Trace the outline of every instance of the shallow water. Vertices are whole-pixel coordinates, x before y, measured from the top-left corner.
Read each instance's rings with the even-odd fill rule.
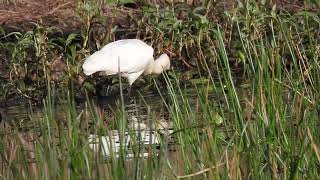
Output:
[[[212,87],[207,89],[203,89],[205,97],[199,97],[199,91],[191,85],[187,85],[183,87],[183,97],[179,94],[177,88],[175,94],[177,102],[173,102],[172,94],[166,89],[161,91],[162,96],[155,92],[149,91],[141,91],[142,95],[136,92],[132,98],[125,96],[124,101],[127,124],[122,140],[126,140],[121,149],[120,147],[119,122],[114,121],[119,118],[118,112],[122,110],[119,104],[121,99],[120,95],[104,96],[99,99],[90,96],[89,100],[84,99],[76,100],[76,119],[86,120],[84,128],[76,122],[76,132],[83,133],[78,140],[84,143],[87,149],[84,152],[97,157],[98,166],[105,175],[106,168],[110,170],[115,157],[125,157],[127,173],[130,174],[138,167],[147,170],[150,162],[157,162],[160,164],[170,164],[170,168],[166,165],[159,165],[160,171],[166,171],[166,174],[172,174],[172,170],[181,175],[186,174],[185,167],[186,160],[184,156],[186,154],[191,169],[198,169],[199,168],[191,150],[185,149],[180,144],[179,136],[198,136],[202,139],[212,132],[206,130],[202,123],[203,116],[200,102],[204,99],[208,100],[210,109],[212,105],[217,106],[217,110],[223,106],[225,101],[223,93],[213,93]],[[1,107],[1,113],[3,117],[0,129],[0,134],[5,134],[6,139],[12,139],[18,143],[22,141],[20,137],[29,134],[40,141],[46,142],[47,134],[47,126],[45,118],[45,108],[42,106],[33,106],[29,101],[15,101],[11,106],[5,107]],[[62,142],[69,131],[67,119],[69,114],[65,104],[60,105],[56,104],[54,108],[54,116],[51,131],[53,139],[49,142]],[[192,114],[192,118],[197,119],[198,114],[200,121],[191,121],[181,127],[177,127],[172,121],[174,114],[171,110],[174,109],[173,103],[176,103],[182,110],[186,108],[183,98],[191,108]],[[103,130],[105,130],[102,135],[97,133],[97,121],[90,112],[90,104],[94,104],[94,108],[103,107]],[[23,151],[28,152],[27,148],[34,146],[33,142],[29,140],[28,144],[19,145]],[[197,146],[204,146],[208,141],[196,140]],[[62,131],[56,129],[57,122],[62,122]],[[218,160],[221,154],[216,151],[213,155]],[[57,145],[58,152],[64,153],[65,149],[60,149],[59,145]],[[1,128],[3,124],[11,124],[5,128]],[[204,148],[203,155],[207,154],[207,148]],[[182,119],[189,117],[182,115]],[[146,164],[145,165],[137,164],[137,162]]]
[[[168,100],[168,92],[163,92],[162,97],[157,93],[153,93],[147,92],[142,95],[140,93],[136,92],[133,97],[130,98],[125,95],[124,100],[125,110],[129,117],[135,115],[140,117],[144,117],[150,114],[147,113],[155,112],[158,116],[159,115],[165,116],[168,115],[166,104],[163,102]],[[19,99],[8,103],[8,105],[0,106],[0,111],[3,122],[13,122],[23,124],[29,122],[32,117],[41,118],[43,117],[44,107],[39,105],[37,106],[33,105],[25,99]],[[93,97],[89,99],[76,104],[76,109],[78,113],[82,111],[89,102],[93,102],[95,106],[98,106],[104,109],[104,113],[108,114],[117,107],[117,103],[119,104],[121,100],[120,93],[115,95],[105,96],[99,98]],[[184,93],[184,97],[190,104],[190,106],[196,106],[199,100],[196,90],[193,88],[189,88],[187,92]],[[209,93],[208,99],[209,98],[217,102],[221,102],[224,101],[222,96],[218,94]],[[57,104],[54,108],[56,108],[57,114],[64,114],[64,109]],[[58,116],[57,119],[58,120],[65,118],[65,116]]]
[[[134,96],[130,98],[126,96],[124,98],[124,105],[126,114],[128,121],[128,127],[137,131],[141,136],[141,132],[147,136],[152,138],[149,139],[142,136],[139,140],[145,144],[150,144],[159,145],[158,140],[150,134],[156,134],[157,137],[160,129],[162,131],[162,135],[172,133],[173,124],[170,119],[168,109],[166,106],[165,101],[167,101],[169,95],[165,92],[161,95],[154,93],[146,93],[142,95],[136,92]],[[45,110],[44,106],[33,106],[29,101],[14,101],[11,106],[1,108],[2,122],[9,124],[13,127],[17,127],[20,131],[25,132],[31,129],[35,129],[35,120],[43,119]],[[88,110],[88,103],[92,102],[96,108],[101,108],[103,113],[103,121],[108,124],[112,124],[115,113],[122,106],[116,105],[120,103],[121,98],[119,94],[115,95],[101,97],[98,99],[95,97],[86,101],[81,102],[76,105],[77,114],[79,114],[87,108]],[[184,96],[192,107],[197,107],[199,102],[199,98],[195,89],[189,88],[188,89]],[[58,104],[54,108],[56,112],[55,121],[60,121],[62,122],[66,120],[66,113],[64,107]],[[218,101],[222,96],[215,95],[212,93],[207,97]],[[10,133],[11,130],[7,128],[1,128],[1,134]],[[120,146],[119,141],[114,141],[114,146]],[[113,135],[112,139],[119,139],[118,135]],[[93,139],[94,134],[88,137],[88,141]],[[88,116],[88,121],[93,121],[92,116]],[[152,125],[150,119],[156,119],[156,122],[152,121]],[[149,131],[150,136],[146,133],[143,131]],[[118,134],[117,130],[115,129],[115,134]],[[106,139],[109,137],[102,137]],[[93,149],[97,147],[92,146]],[[182,99],[178,97],[177,99]],[[107,140],[108,142],[112,141]]]

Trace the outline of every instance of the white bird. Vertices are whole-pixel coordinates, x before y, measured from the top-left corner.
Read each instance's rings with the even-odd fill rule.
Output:
[[[158,59],[154,60],[153,56],[154,52],[153,48],[144,42],[138,39],[123,39],[108,44],[98,51],[94,52],[92,55],[87,58],[82,66],[85,75],[90,75],[98,71],[104,72],[105,75],[114,75],[120,73],[121,76],[127,78],[130,86],[132,85],[141,74],[161,74],[165,70],[170,69],[170,60],[167,54],[162,54]]]

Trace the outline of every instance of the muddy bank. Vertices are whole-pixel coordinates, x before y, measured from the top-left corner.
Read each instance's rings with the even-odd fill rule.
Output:
[[[81,16],[81,2],[76,0],[45,0],[41,1],[37,0],[18,0],[10,1],[11,0],[0,3],[0,26],[6,30],[6,32],[11,32],[18,31],[20,32],[32,29],[30,22],[33,22],[45,26],[49,26],[56,27],[62,31],[67,33],[78,31],[85,23]],[[149,1],[132,3],[128,3],[116,5],[112,4],[107,4],[96,0],[97,8],[89,11],[101,11],[98,13],[107,18],[103,24],[116,23],[113,25],[119,25],[128,23],[133,16],[140,17],[143,6],[144,7],[157,5],[161,7],[171,7],[183,2],[179,0],[162,1],[156,0],[151,0]],[[319,12],[319,5],[314,4],[312,5],[306,5],[300,1],[289,2],[285,0],[274,0],[265,5],[267,9],[271,9],[275,5],[277,9],[286,11],[290,13],[298,12],[304,10],[315,12]],[[225,1],[215,1],[208,5],[208,10],[207,15],[213,20],[218,20],[221,18],[221,14],[225,11],[232,11],[237,5],[234,1],[230,0]],[[194,7],[202,5],[201,1],[197,0],[191,0],[184,3],[191,7]]]

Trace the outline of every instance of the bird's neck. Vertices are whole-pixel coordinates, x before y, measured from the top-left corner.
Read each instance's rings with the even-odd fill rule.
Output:
[[[145,75],[152,74],[153,73],[154,65],[154,61],[153,61],[149,63],[144,72]]]

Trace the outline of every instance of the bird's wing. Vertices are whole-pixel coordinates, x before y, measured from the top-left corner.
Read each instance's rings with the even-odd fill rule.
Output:
[[[127,40],[120,40],[109,44],[102,48],[99,52],[104,56],[104,60],[108,65],[106,71],[107,74],[117,73],[119,69],[117,68],[120,62],[120,72],[131,73],[139,72],[145,68],[150,62],[154,60],[153,55],[154,51],[153,48],[142,41],[134,39],[129,39]]]

